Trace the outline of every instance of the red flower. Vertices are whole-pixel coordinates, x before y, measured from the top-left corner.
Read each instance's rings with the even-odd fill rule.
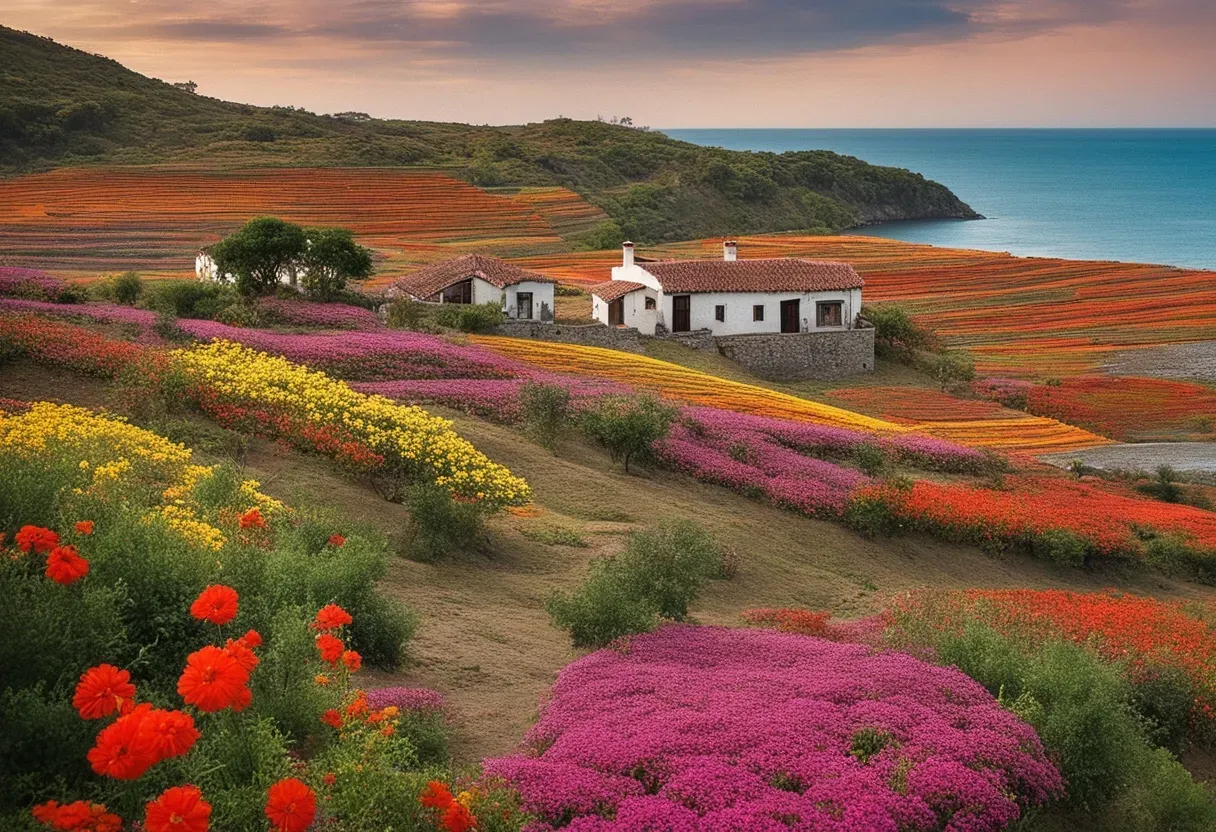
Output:
[[[341,535],[335,533],[329,537],[328,541],[329,545],[336,547],[342,547],[347,540]]]
[[[351,624],[353,619],[348,612],[336,604],[331,603],[319,610],[312,625],[314,629],[321,631],[330,631]]]
[[[70,545],[54,547],[49,553],[45,573],[48,578],[62,585],[69,585],[83,577],[89,572],[89,562],[78,555],[75,547]]]
[[[251,528],[262,529],[266,528],[266,520],[262,517],[259,508],[255,507],[250,509],[240,516],[238,520],[239,527],[243,529]]]
[[[58,830],[75,830],[75,832],[121,832],[122,822],[120,817],[107,811],[104,805],[87,803],[83,800],[61,806],[55,801],[49,801],[34,807],[31,811],[36,820],[52,826]]]
[[[14,540],[21,551],[28,553],[43,554],[48,552],[59,544],[59,537],[57,533],[47,528],[30,525],[25,525],[15,535]]]
[[[245,646],[251,649],[259,647],[263,644],[263,640],[259,633],[256,630],[250,629],[246,633],[241,639],[245,644]]]
[[[352,702],[347,706],[346,711],[347,716],[354,718],[360,717],[369,712],[369,706],[368,701],[364,692],[360,691]]]
[[[275,832],[303,832],[311,825],[316,813],[316,797],[312,789],[296,778],[286,778],[270,786],[265,812]]]
[[[185,755],[202,735],[195,727],[193,718],[187,713],[177,710],[152,710],[141,724],[141,741],[146,741],[160,760]]]
[[[334,709],[327,709],[321,717],[321,721],[325,724],[339,730],[342,726],[342,718],[338,711]]]
[[[259,659],[255,653],[250,649],[242,639],[235,640],[230,639],[226,642],[225,649],[234,660],[243,668],[250,673],[256,668],[259,663]]]
[[[130,681],[130,673],[108,664],[102,664],[86,671],[81,677],[75,690],[72,705],[84,719],[99,719],[115,712],[128,713],[134,707],[135,687]]]
[[[454,802],[454,798],[446,784],[440,781],[430,781],[421,794],[419,800],[420,804],[428,808],[445,809]]]
[[[323,783],[327,786],[333,786],[336,782],[336,778],[335,773],[329,772],[322,777]]]
[[[333,664],[337,662],[345,648],[344,644],[340,639],[328,634],[323,634],[316,637],[316,645],[320,653],[322,660],[328,663]]]
[[[207,832],[212,809],[209,803],[203,800],[201,791],[192,784],[169,788],[156,799],[146,805],[145,828],[148,832]]]
[[[85,536],[90,535],[94,532],[95,525],[93,521],[89,520],[83,520],[75,523],[74,529],[77,533]]]
[[[361,667],[362,661],[361,656],[358,652],[351,650],[346,650],[341,655],[341,659],[350,672],[357,672]]]
[[[232,710],[237,713],[244,712],[252,703],[252,691],[247,687],[243,687],[238,692],[232,704]]]
[[[204,589],[190,607],[190,613],[194,618],[220,625],[226,624],[237,615],[238,607],[238,595],[235,590],[230,587],[222,585],[210,585]]]
[[[100,732],[96,739],[95,746],[87,753],[87,758],[96,774],[122,780],[135,780],[158,761],[155,751],[145,733],[140,730],[152,709],[151,704],[138,705],[131,713],[123,716]]]
[[[448,832],[468,832],[476,826],[476,819],[466,807],[458,802],[454,802],[444,810],[441,816],[441,822]]]
[[[249,674],[227,651],[215,646],[206,646],[188,656],[186,667],[178,683],[177,690],[187,704],[193,705],[205,712],[214,712],[239,704],[243,701]]]

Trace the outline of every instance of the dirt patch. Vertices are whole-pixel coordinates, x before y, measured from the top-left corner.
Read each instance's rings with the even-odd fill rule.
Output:
[[[1107,372],[1117,375],[1149,376],[1170,379],[1185,379],[1212,383],[1216,383],[1216,340],[1211,340],[1116,352],[1106,361],[1104,367]]]
[[[94,409],[107,408],[110,404],[105,381],[52,366],[35,363],[27,359],[20,359],[0,364],[0,398],[7,398],[23,401],[47,401],[77,405]]]
[[[1216,442],[1156,442],[1152,443],[1119,444],[1061,454],[1043,455],[1039,459],[1065,469],[1071,461],[1079,459],[1088,466],[1105,470],[1116,469],[1154,471],[1158,466],[1168,465],[1179,471],[1209,474],[1216,473]]]

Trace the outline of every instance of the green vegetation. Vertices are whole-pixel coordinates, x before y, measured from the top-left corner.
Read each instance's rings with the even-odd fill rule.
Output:
[[[652,395],[603,397],[587,408],[579,418],[579,424],[587,437],[606,449],[614,462],[621,461],[628,474],[631,460],[648,457],[654,443],[666,436],[678,415],[677,409],[667,405]]]
[[[403,501],[409,512],[409,554],[412,559],[424,562],[430,562],[456,551],[471,548],[483,530],[484,512],[478,505],[454,499],[447,490],[429,483],[420,483],[408,488]]]
[[[506,320],[500,303],[491,301],[483,304],[442,304],[434,315],[435,322],[441,326],[456,329],[468,333],[490,333]]]
[[[711,534],[698,524],[688,519],[663,523],[655,528],[635,533],[622,553],[614,557],[600,558],[592,563],[591,572],[581,588],[570,594],[556,593],[547,603],[554,626],[569,632],[575,647],[601,647],[620,637],[652,629],[660,618],[682,622],[705,582],[724,575],[724,551]]]
[[[719,235],[793,230],[825,232],[875,221],[917,218],[970,218],[978,216],[945,187],[906,170],[879,166],[829,152],[753,153],[702,147],[626,126],[559,119],[521,126],[495,127],[318,115],[292,107],[261,107],[225,102],[129,71],[113,60],[56,44],[48,39],[0,27],[0,172],[22,172],[66,165],[204,161],[212,165],[415,166],[442,168],[481,187],[561,185],[578,192],[613,218],[575,242],[585,248],[611,247],[626,237],[645,243]]]
[[[523,428],[526,435],[541,446],[549,449],[553,448],[570,417],[571,396],[568,389],[558,385],[529,381],[520,388],[520,404]]]
[[[298,278],[305,294],[314,300],[330,301],[344,292],[347,280],[367,278],[373,270],[370,250],[356,244],[350,230],[338,228],[305,228],[273,217],[258,217],[207,250],[215,262],[216,274],[234,276],[237,292],[246,297],[274,294],[279,288],[282,275],[290,275],[293,286]],[[246,321],[232,321],[243,326]]]

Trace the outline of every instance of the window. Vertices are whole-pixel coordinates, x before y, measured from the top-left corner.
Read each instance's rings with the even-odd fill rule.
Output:
[[[444,289],[441,294],[443,303],[472,303],[472,280],[468,279],[452,285]]]
[[[816,327],[837,327],[842,326],[842,310],[843,304],[840,300],[831,302],[818,302],[816,305]]]
[[[764,320],[764,305],[753,305],[753,321],[759,322]]]
[[[726,309],[725,305],[715,305],[715,320],[721,322],[725,322],[725,315]]]
[[[651,297],[645,297],[645,310],[652,310],[656,309],[656,299]]]

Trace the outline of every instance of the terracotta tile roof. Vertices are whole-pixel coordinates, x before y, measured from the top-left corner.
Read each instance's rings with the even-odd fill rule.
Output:
[[[478,277],[500,288],[528,281],[547,283],[557,283],[554,279],[533,271],[526,270],[495,257],[478,254],[471,254],[426,266],[394,283],[394,287],[417,298],[429,297],[455,284],[474,276]]]
[[[610,280],[590,287],[589,292],[605,301],[612,301],[639,289],[648,288],[642,284],[634,282],[621,280]]]
[[[862,288],[864,280],[847,262],[815,261],[797,258],[773,258],[769,259],[713,260],[677,260],[643,264],[643,268],[658,280],[665,293],[726,292],[767,292],[788,291],[811,292]]]

